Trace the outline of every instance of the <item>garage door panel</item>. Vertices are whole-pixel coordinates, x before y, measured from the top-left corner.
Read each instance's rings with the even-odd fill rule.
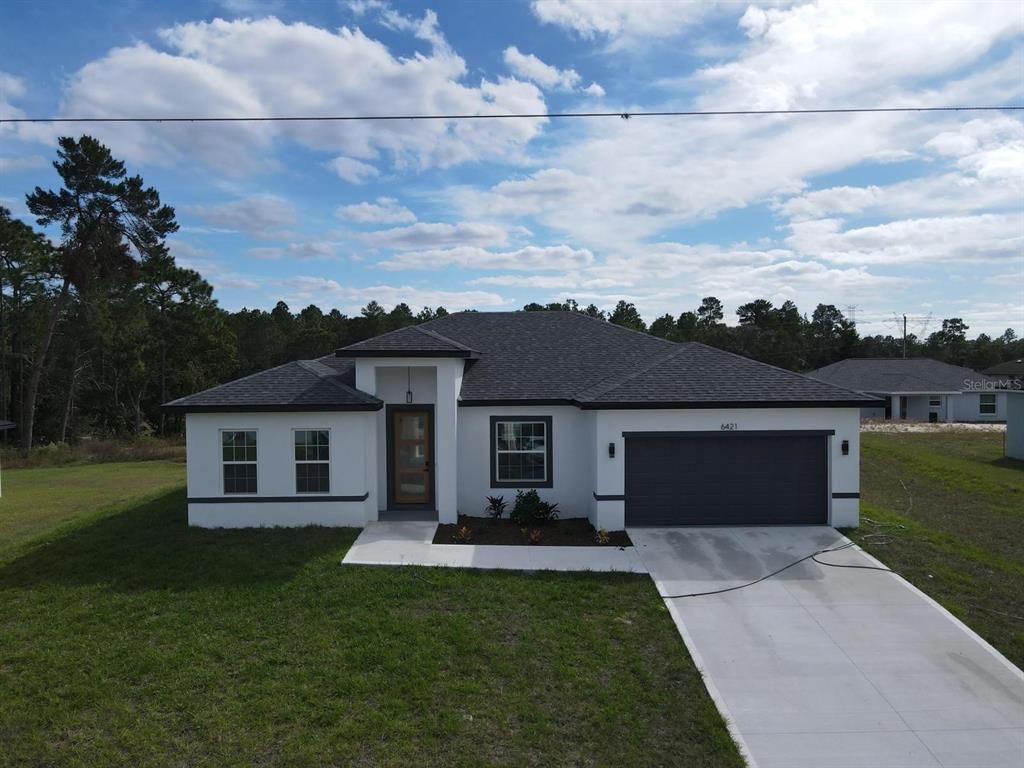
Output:
[[[823,524],[827,522],[827,441],[823,435],[745,434],[651,437],[626,438],[626,521],[628,525]]]

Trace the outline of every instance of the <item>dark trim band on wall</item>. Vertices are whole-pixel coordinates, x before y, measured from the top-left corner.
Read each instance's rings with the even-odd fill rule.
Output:
[[[822,430],[721,430],[699,431],[649,431],[623,432],[622,437],[627,438],[689,437],[706,437],[711,436],[734,437],[781,436],[832,436],[836,433],[832,428]]]
[[[833,492],[831,495],[833,499],[859,499],[860,497],[859,492]]]
[[[319,495],[275,496],[243,496],[203,497],[188,497],[187,502],[191,504],[196,503],[211,504],[234,503],[305,502],[358,502],[365,501],[369,496],[369,492],[359,495],[348,495],[344,496],[334,495]]]
[[[593,498],[598,501],[625,501],[625,495],[600,495],[596,492],[593,492]]]

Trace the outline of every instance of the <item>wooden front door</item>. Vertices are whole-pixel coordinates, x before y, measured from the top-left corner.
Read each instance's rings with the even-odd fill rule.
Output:
[[[396,504],[428,505],[433,502],[432,435],[431,414],[430,410],[396,409],[391,413],[391,501]]]

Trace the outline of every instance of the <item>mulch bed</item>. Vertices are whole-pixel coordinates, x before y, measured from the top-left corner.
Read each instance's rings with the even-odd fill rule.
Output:
[[[610,546],[619,547],[633,546],[625,531],[608,532],[609,540],[607,544],[599,545],[595,539],[595,530],[587,518],[570,518],[528,528],[525,533],[519,526],[506,519],[498,520],[460,515],[458,524],[439,524],[433,539],[433,544],[508,545],[544,546]],[[464,525],[473,532],[468,542],[458,537],[457,532]],[[530,542],[529,533],[535,530],[540,532],[540,541]]]

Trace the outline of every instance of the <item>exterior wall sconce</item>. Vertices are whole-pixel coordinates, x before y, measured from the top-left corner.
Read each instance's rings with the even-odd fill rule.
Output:
[[[608,445],[608,454],[609,458],[615,458],[615,443],[611,441]]]
[[[843,440],[841,444],[841,450],[843,456],[849,455],[849,440]]]
[[[407,379],[406,404],[413,404],[413,394],[411,388],[411,367],[407,367]]]

